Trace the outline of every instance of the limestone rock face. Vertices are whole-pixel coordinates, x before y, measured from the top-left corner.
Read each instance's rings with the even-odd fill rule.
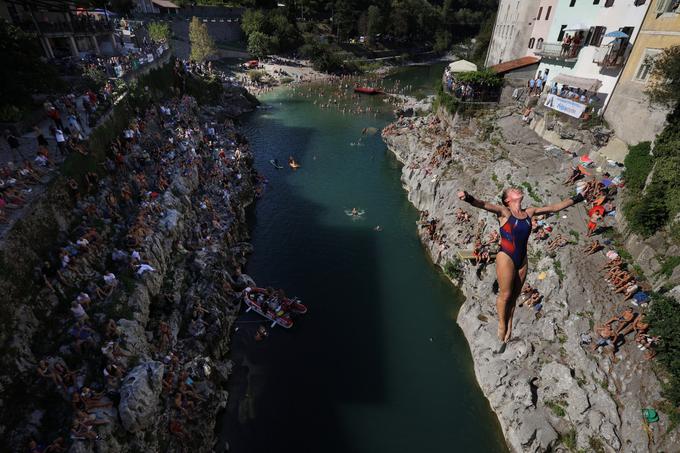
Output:
[[[672,432],[666,436],[667,418],[651,426],[656,444],[651,442],[640,421],[641,410],[661,400],[661,384],[630,337],[613,362],[609,355],[591,352],[590,345],[581,343],[582,336],[592,334],[593,325],[623,308],[620,303],[603,285],[598,269],[604,262],[603,256],[584,257],[580,251],[586,244],[582,207],[574,207],[546,219],[556,232],[570,239],[572,243],[552,253],[545,251],[545,242],[530,237],[528,282],[543,295],[541,311],[518,306],[515,312],[512,338],[503,354],[493,354],[498,346],[494,286],[496,277],[493,263],[480,272],[471,264],[463,263],[455,280],[467,298],[459,310],[457,321],[469,342],[478,383],[497,415],[509,447],[514,452],[567,451],[563,439],[572,438],[578,450],[593,451],[593,445],[603,445],[606,451],[639,453],[677,450],[678,435]],[[383,139],[403,166],[401,179],[409,200],[418,210],[427,211],[427,219],[436,219],[439,240],[431,241],[425,229],[418,228],[422,241],[436,264],[443,268],[448,262],[458,263],[458,251],[472,249],[472,239],[484,221],[483,239],[499,227],[495,216],[462,203],[456,196],[457,190],[466,190],[477,198],[495,203],[504,186],[525,186],[525,206],[538,206],[559,201],[571,195],[561,181],[572,163],[567,153],[557,154],[510,109],[501,109],[495,112],[456,118],[441,112],[425,116],[400,119],[383,130]],[[456,212],[460,207],[472,215],[469,223],[456,223]]]
[[[121,399],[118,409],[121,421],[125,429],[130,432],[137,432],[143,430],[152,424],[160,408],[160,396],[164,371],[164,364],[154,361],[149,361],[141,364],[132,369],[123,379],[120,392]]]

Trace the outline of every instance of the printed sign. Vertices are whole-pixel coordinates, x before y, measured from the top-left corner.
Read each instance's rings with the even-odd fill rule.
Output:
[[[568,99],[562,98],[553,94],[549,94],[546,100],[544,105],[555,110],[568,115],[576,118],[580,118],[586,109],[586,105],[573,101]]]

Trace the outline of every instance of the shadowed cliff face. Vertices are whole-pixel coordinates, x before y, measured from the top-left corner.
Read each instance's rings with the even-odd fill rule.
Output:
[[[604,445],[606,450],[633,452],[664,451],[677,441],[677,434],[662,436],[668,426],[667,418],[652,426],[655,441],[651,441],[639,420],[642,408],[653,406],[660,401],[660,384],[630,335],[613,362],[611,356],[593,352],[580,344],[581,334],[592,334],[593,323],[602,322],[623,309],[620,297],[609,290],[598,269],[606,261],[602,253],[585,257],[581,251],[591,241],[584,237],[586,214],[582,206],[576,206],[547,219],[555,233],[570,237],[571,243],[551,254],[545,250],[546,242],[530,238],[528,283],[537,288],[543,296],[542,311],[519,306],[515,312],[514,337],[504,354],[495,355],[491,352],[497,344],[494,284],[496,271],[493,265],[478,274],[472,264],[464,264],[459,283],[467,298],[458,315],[458,321],[470,344],[478,381],[498,416],[510,448],[515,451],[541,452],[571,443],[587,452]],[[558,201],[572,195],[562,182],[572,162],[566,157],[556,157],[544,151],[544,142],[535,134],[522,126],[521,119],[509,109],[479,114],[475,118],[451,117],[444,114],[398,120],[383,132],[385,142],[403,164],[402,182],[412,203],[438,221],[437,234],[442,240],[432,241],[423,233],[421,238],[436,263],[443,267],[456,259],[458,250],[472,250],[471,235],[478,230],[478,221],[485,221],[484,238],[499,227],[492,215],[464,204],[457,199],[456,192],[464,189],[481,199],[495,202],[504,187],[521,186],[525,188],[524,206],[537,206]],[[471,223],[457,223],[455,211],[461,207],[472,215]]]
[[[250,249],[244,208],[253,201],[256,183],[248,147],[230,121],[215,126],[226,154],[222,157],[213,149],[201,143],[206,122],[235,114],[236,109],[248,108],[245,100],[225,110],[217,108],[202,112],[187,98],[171,107],[184,111],[171,117],[180,123],[159,125],[155,112],[145,114],[145,135],[125,153],[124,164],[109,167],[89,189],[80,184],[77,197],[62,178],[56,180],[7,235],[2,245],[3,270],[0,285],[6,298],[2,302],[3,317],[2,388],[2,446],[22,452],[30,437],[48,444],[58,436],[68,437],[71,422],[77,415],[70,398],[84,385],[103,392],[103,407],[86,409],[100,424],[95,430],[101,441],[76,441],[70,451],[183,451],[182,441],[190,444],[192,451],[212,451],[215,415],[226,403],[225,382],[231,370],[226,358],[232,324],[241,306],[237,291],[252,281],[240,272]],[[71,337],[74,321],[69,305],[83,290],[92,296],[92,304],[86,308],[94,344],[77,347]],[[51,371],[58,364],[75,371],[75,382],[63,387],[48,376],[42,378],[36,371],[39,360],[45,360]],[[49,260],[59,264],[59,248],[74,246],[70,265],[45,274],[52,288],[43,281],[42,271],[33,267]],[[183,376],[192,380],[192,405],[175,406],[175,399]],[[129,255],[135,249],[153,270],[140,275]],[[101,376],[103,368],[113,363],[124,372],[111,383]],[[114,270],[118,283],[107,293],[101,275]],[[75,247],[75,241],[91,230],[96,231],[84,248]],[[172,435],[168,428],[172,419],[180,422],[184,436]],[[193,135],[173,136],[178,128],[193,127]],[[113,352],[109,341],[114,341],[123,352]],[[133,242],[134,229],[144,229]],[[129,202],[124,201],[127,189],[132,193]],[[240,161],[234,155],[237,145],[241,153]],[[151,152],[160,152],[155,160],[148,157]],[[146,177],[143,185],[137,175]],[[173,145],[165,145],[173,137]]]

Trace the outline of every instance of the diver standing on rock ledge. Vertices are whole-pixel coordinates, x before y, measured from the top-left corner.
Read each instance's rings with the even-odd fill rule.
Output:
[[[523,192],[520,188],[509,188],[504,190],[501,197],[503,206],[492,204],[475,198],[464,190],[456,193],[460,199],[476,207],[496,214],[500,226],[501,244],[501,249],[496,258],[496,269],[499,288],[496,304],[498,315],[498,336],[500,343],[497,353],[502,353],[511,337],[513,317],[517,299],[521,291],[525,281],[528,269],[527,254],[527,242],[532,229],[531,218],[535,215],[555,213],[584,200],[580,194],[557,203],[541,207],[522,208]]]

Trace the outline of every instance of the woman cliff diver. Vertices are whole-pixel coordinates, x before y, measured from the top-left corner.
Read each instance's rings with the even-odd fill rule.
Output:
[[[501,343],[498,353],[503,352],[507,343],[511,337],[513,317],[517,299],[525,282],[527,271],[527,242],[532,229],[531,218],[535,215],[554,213],[574,205],[584,199],[580,194],[549,206],[522,208],[523,191],[518,188],[510,188],[504,190],[502,194],[502,206],[478,200],[464,191],[459,191],[457,195],[462,200],[476,207],[496,214],[500,225],[501,249],[496,258],[496,269],[499,288],[496,304],[498,315],[498,337]]]

